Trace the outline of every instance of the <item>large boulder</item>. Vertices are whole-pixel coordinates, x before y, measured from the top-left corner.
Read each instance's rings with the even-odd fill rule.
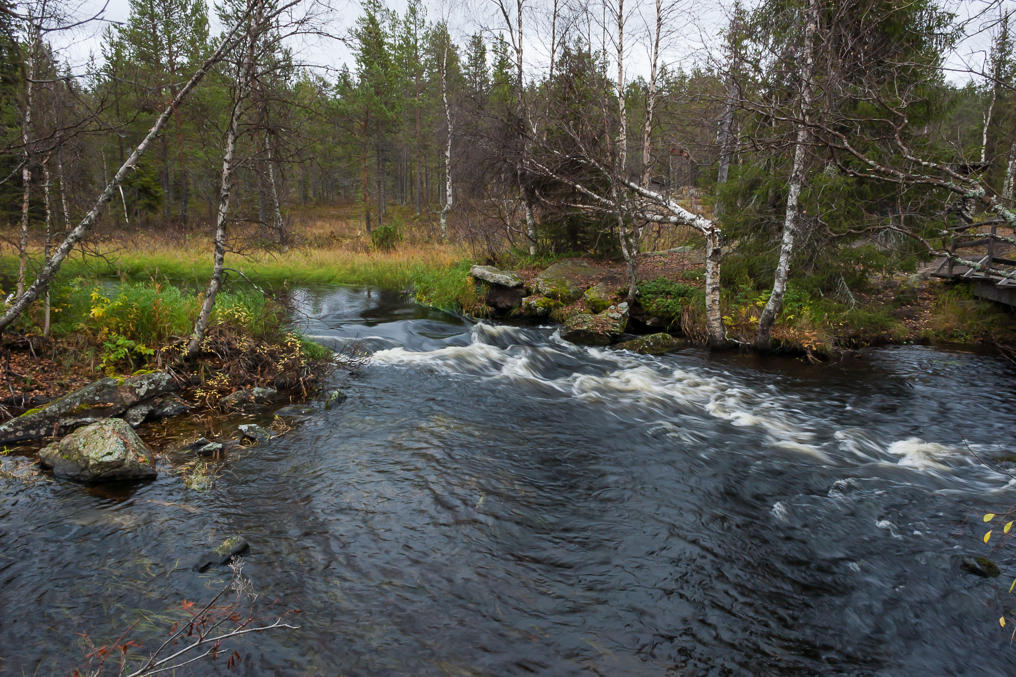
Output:
[[[594,313],[599,313],[605,311],[612,303],[612,299],[613,295],[609,287],[605,283],[600,282],[585,290],[583,296],[589,309]]]
[[[470,274],[473,278],[486,284],[486,290],[485,303],[498,314],[502,315],[510,312],[517,308],[521,303],[525,294],[522,278],[517,273],[510,271],[503,271],[491,266],[481,266],[473,265],[470,270]]]
[[[127,414],[133,424],[138,424],[153,414],[157,410],[168,413],[173,407],[152,406],[165,395],[177,389],[177,383],[168,373],[162,372],[138,373],[124,379],[104,378],[87,385],[39,408],[30,410],[19,416],[0,425],[0,444],[4,444],[37,439],[61,433],[103,419]]]
[[[85,482],[95,482],[150,479],[156,476],[155,461],[149,449],[125,420],[118,418],[107,418],[83,427],[44,448],[39,452],[40,464],[53,470],[54,476]]]
[[[563,306],[560,301],[543,296],[537,295],[531,295],[522,299],[519,315],[540,319],[549,317],[552,311]]]
[[[609,345],[615,341],[625,332],[628,316],[628,303],[622,303],[611,306],[601,313],[595,315],[587,313],[582,313],[571,316],[565,322],[561,332],[561,337],[573,343],[602,346]]]
[[[570,303],[580,298],[588,285],[587,281],[600,273],[599,269],[579,259],[564,259],[553,264],[537,275],[535,283],[536,291],[541,295],[560,300],[564,303]]]
[[[661,332],[643,336],[616,344],[613,348],[649,355],[659,355],[676,350],[684,345],[682,341],[666,333]]]
[[[473,265],[470,269],[469,273],[474,279],[482,281],[492,285],[500,286],[510,288],[518,288],[523,286],[523,280],[518,274],[512,271],[503,271],[492,266],[487,266]]]

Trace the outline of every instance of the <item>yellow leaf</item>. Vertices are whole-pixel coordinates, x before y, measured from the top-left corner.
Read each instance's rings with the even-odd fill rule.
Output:
[[[986,532],[983,538],[983,542],[987,544],[989,540],[992,533],[992,530],[988,530],[990,531]]]
[[[983,516],[983,521],[985,522],[989,522],[994,519],[996,515],[993,513],[988,513]]]
[[[999,618],[999,622],[1000,626],[1004,628],[1006,624],[1006,620],[1005,620],[1004,616]]]
[[[1015,577],[1011,586],[1010,585],[1009,593],[1012,593],[1014,589],[1015,587],[1016,589],[1016,579]]]

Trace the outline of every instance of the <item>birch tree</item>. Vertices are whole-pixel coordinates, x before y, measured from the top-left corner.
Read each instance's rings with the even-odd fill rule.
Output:
[[[810,134],[810,121],[813,98],[815,70],[815,43],[821,11],[819,0],[809,0],[804,19],[804,33],[798,61],[801,65],[797,99],[798,118],[791,171],[788,184],[788,194],[779,257],[771,293],[759,320],[755,343],[757,349],[766,350],[770,349],[772,326],[782,309],[799,223],[799,201],[806,171],[805,166]]]

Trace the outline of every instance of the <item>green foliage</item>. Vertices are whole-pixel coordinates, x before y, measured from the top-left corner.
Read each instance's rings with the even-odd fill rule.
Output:
[[[155,352],[153,349],[116,333],[111,333],[103,344],[102,349],[100,366],[109,374],[115,373],[126,365],[128,371],[133,371],[136,359],[142,363]]]
[[[650,281],[639,282],[637,287],[639,301],[648,314],[662,318],[669,318],[672,324],[679,323],[682,312],[685,306],[701,296],[701,292],[696,288],[687,284],[674,282],[663,277]]]
[[[380,251],[392,251],[403,239],[402,231],[399,224],[391,223],[375,227],[370,234],[371,243],[374,249]]]
[[[308,360],[315,361],[321,361],[330,359],[334,354],[332,350],[301,335],[297,334],[300,344],[301,351]]]

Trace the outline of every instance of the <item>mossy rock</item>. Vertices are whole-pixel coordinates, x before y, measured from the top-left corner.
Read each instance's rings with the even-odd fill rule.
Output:
[[[547,318],[556,309],[560,308],[563,304],[559,300],[539,295],[533,295],[523,298],[517,315],[539,318]]]
[[[598,314],[580,313],[570,316],[565,322],[561,330],[561,337],[569,342],[586,345],[605,346],[612,343],[624,333],[627,324],[628,314],[628,307],[626,303],[622,303],[615,306],[611,306],[605,311]]]
[[[556,299],[564,303],[571,303],[581,298],[586,285],[585,280],[599,274],[599,269],[579,259],[566,259],[555,263],[537,275],[535,283],[535,290],[541,295]]]
[[[605,311],[613,302],[611,291],[604,283],[597,283],[597,284],[585,290],[583,295],[587,305],[593,313],[599,313]]]
[[[681,340],[666,333],[660,332],[619,343],[614,346],[617,349],[626,350],[642,354],[651,355],[661,355],[681,348],[684,344]]]

